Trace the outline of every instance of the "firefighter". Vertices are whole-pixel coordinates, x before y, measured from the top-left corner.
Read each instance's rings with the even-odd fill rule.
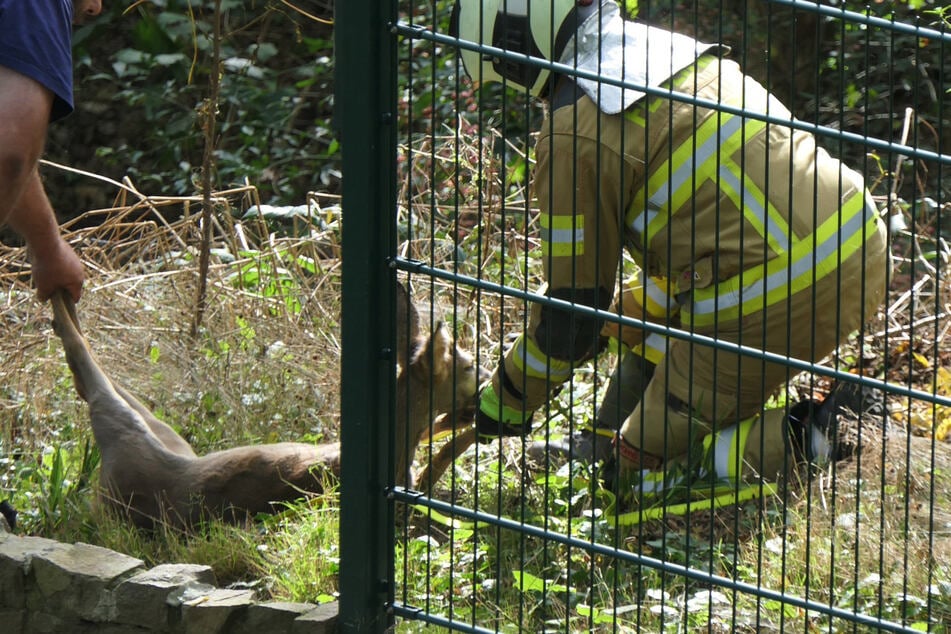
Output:
[[[477,83],[500,82],[543,100],[548,106],[535,148],[534,193],[539,205],[545,287],[531,307],[529,323],[480,393],[477,426],[483,438],[529,434],[534,414],[580,365],[602,350],[604,323],[591,311],[566,309],[564,302],[642,319],[666,329],[665,349],[631,414],[623,421],[615,442],[622,475],[658,468],[674,458],[700,451],[735,477],[770,477],[786,469],[791,457],[824,461],[834,453],[825,429],[810,424],[812,406],[764,410],[765,401],[792,377],[789,365],[711,342],[724,342],[799,360],[818,362],[871,316],[884,299],[888,257],[885,228],[860,175],[829,155],[777,99],[723,56],[724,48],[623,18],[613,0],[457,0],[452,25],[461,40],[505,51],[460,49],[467,74]],[[625,247],[648,279],[665,279],[669,304],[659,317],[648,310],[649,284],[639,284],[612,301]],[[634,347],[657,329],[615,325],[615,334]],[[529,64],[526,55],[543,60]]]

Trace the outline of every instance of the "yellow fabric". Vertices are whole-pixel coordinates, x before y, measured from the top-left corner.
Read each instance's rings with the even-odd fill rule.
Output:
[[[716,494],[710,497],[689,500],[681,503],[657,504],[648,508],[617,514],[615,505],[607,509],[602,517],[608,523],[623,526],[629,526],[652,520],[660,520],[668,516],[682,516],[695,512],[706,511],[742,503],[756,498],[765,497],[776,494],[778,489],[776,483],[760,482],[739,487],[734,490]]]
[[[522,336],[516,342],[513,347],[511,356],[517,375],[544,380],[550,378],[556,381],[564,381],[569,377],[572,368],[571,363],[549,357],[541,350],[533,339]]]
[[[679,309],[671,295],[671,286],[668,280],[660,276],[656,276],[645,279],[639,271],[626,282],[621,292],[616,295],[613,303],[609,310],[631,318],[648,320],[661,324],[669,323],[669,318],[675,315]],[[601,335],[614,338],[630,348],[634,353],[642,355],[655,364],[663,357],[665,347],[664,336],[658,333],[646,333],[643,329],[634,327],[622,327],[619,323],[607,321],[602,328]]]
[[[494,420],[510,425],[518,426],[522,426],[527,418],[526,412],[521,408],[516,408],[503,405],[493,385],[489,384],[484,388],[479,397],[479,404],[480,410]]]
[[[553,255],[561,257],[579,257],[584,255],[584,215],[571,215],[553,216],[548,213],[542,212],[539,217],[542,237],[542,254],[546,256]]]

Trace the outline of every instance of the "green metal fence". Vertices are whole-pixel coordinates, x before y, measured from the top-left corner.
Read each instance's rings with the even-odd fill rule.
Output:
[[[513,39],[482,43],[449,28],[453,2],[445,0],[338,3],[335,10],[337,113],[344,159],[342,430],[340,606],[344,631],[414,631],[428,625],[463,631],[950,631],[951,621],[951,364],[948,266],[951,171],[951,13],[938,2],[817,3],[800,0],[645,1],[621,3],[629,18],[727,47],[713,56],[734,61],[777,100],[759,108],[755,89],[708,59],[642,84],[571,63],[512,51]],[[473,416],[467,352],[475,364],[498,376],[494,389],[530,401],[542,390],[525,434],[486,437],[471,446]],[[612,377],[634,357],[603,325],[656,342],[649,388],[637,384],[636,407],[611,390]],[[514,80],[474,85],[461,61],[463,50],[497,68],[532,68],[564,78],[539,101]],[[597,115],[592,94],[571,87],[585,79],[645,93],[618,115]],[[646,316],[649,285],[626,286],[638,278],[669,281],[663,312]],[[616,475],[629,443],[666,461]],[[538,2],[485,0],[489,22],[499,11],[531,14]],[[847,171],[828,177],[826,152],[862,176],[869,195],[856,194]],[[409,288],[420,323],[398,316],[397,282]],[[421,417],[436,424],[419,439],[396,428]],[[613,410],[628,444],[596,429]],[[602,460],[589,460],[580,449],[583,438],[606,444]],[[437,478],[425,467],[459,453]],[[683,455],[675,431],[678,420],[688,424]],[[414,466],[408,483],[394,469],[400,461]],[[873,251],[879,226],[890,256]],[[766,466],[768,455],[783,457],[781,474]],[[682,139],[684,116],[698,122]],[[646,47],[645,59],[669,55]]]

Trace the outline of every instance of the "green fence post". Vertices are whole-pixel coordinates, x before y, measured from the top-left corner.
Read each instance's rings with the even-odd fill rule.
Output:
[[[395,38],[387,26],[395,19],[396,3],[374,0],[354,0],[335,4],[335,110],[340,132],[343,164],[343,274],[341,388],[341,428],[342,454],[340,530],[340,624],[343,632],[381,632],[392,622],[385,606],[392,596],[394,528],[392,509],[385,496],[391,470],[390,425],[394,385],[393,363],[386,351],[394,341],[392,272],[386,265],[386,257],[393,252],[395,200],[395,117],[391,110],[395,100]]]

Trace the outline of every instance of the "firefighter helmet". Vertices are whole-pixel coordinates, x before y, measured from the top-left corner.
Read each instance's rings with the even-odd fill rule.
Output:
[[[457,0],[453,10],[451,32],[463,40],[485,46],[491,46],[513,54],[526,55],[558,63],[565,47],[581,22],[597,9],[600,3],[595,0]],[[461,54],[466,71],[473,80],[481,82],[497,81],[520,86],[536,96],[544,95],[550,73],[549,69],[526,62],[522,59],[498,56],[487,52],[462,49]]]

